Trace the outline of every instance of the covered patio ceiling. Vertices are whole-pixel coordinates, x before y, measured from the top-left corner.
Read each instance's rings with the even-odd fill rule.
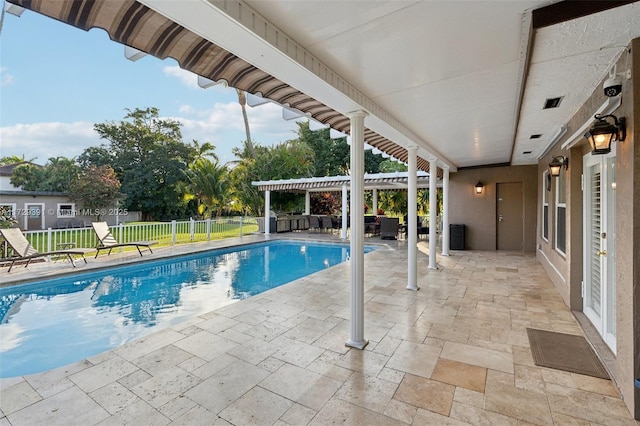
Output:
[[[212,81],[219,82],[271,100],[341,132],[349,133],[349,112],[367,110],[365,137],[366,143],[406,163],[408,146],[418,147],[418,169],[428,172],[430,158],[452,171],[470,167],[535,164],[565,129],[565,125],[611,70],[612,64],[626,52],[628,41],[640,36],[640,3],[636,1],[556,1],[542,0],[502,1],[350,1],[203,0],[173,1],[159,0],[61,0],[51,1],[7,0],[12,3],[86,30],[95,27],[104,29],[113,40],[160,58],[173,57],[180,66]],[[549,99],[556,99],[555,108],[544,108]],[[627,70],[617,70],[625,79]]]

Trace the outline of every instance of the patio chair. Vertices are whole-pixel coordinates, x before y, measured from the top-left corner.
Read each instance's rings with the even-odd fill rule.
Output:
[[[320,221],[317,215],[310,215],[309,218],[309,231],[311,232],[315,232],[320,230]]]
[[[103,250],[109,249],[108,255],[110,255],[112,249],[120,247],[136,247],[141,257],[142,255],[141,246],[153,253],[150,247],[158,243],[155,241],[134,241],[121,243],[117,241],[110,231],[108,224],[105,222],[93,222],[92,225],[98,239],[98,246],[96,249],[96,259],[102,249]]]
[[[72,248],[64,249],[48,252],[38,252],[28,241],[20,229],[16,228],[11,228],[7,229],[0,229],[0,235],[2,235],[13,251],[13,256],[5,260],[11,263],[7,272],[10,272],[15,263],[19,261],[26,261],[25,269],[33,259],[58,255],[67,257],[74,268],[76,266],[72,256],[76,255],[81,256],[85,263],[87,263],[84,254],[96,250],[92,248]]]
[[[399,218],[395,217],[380,217],[380,239],[396,239],[399,227]]]

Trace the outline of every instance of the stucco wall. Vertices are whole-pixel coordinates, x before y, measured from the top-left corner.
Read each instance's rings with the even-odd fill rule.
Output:
[[[497,221],[496,213],[497,209],[496,190],[498,183],[512,183],[519,182],[523,184],[524,196],[524,239],[523,246],[525,252],[535,252],[536,215],[537,203],[536,166],[511,166],[509,167],[492,167],[462,170],[450,175],[449,223],[454,224],[465,224],[466,249],[473,250],[497,250]],[[484,183],[484,189],[482,194],[476,195],[474,191],[477,181]]]
[[[640,141],[633,129],[640,125],[640,117],[636,111],[640,111],[640,56],[631,54],[640,50],[640,40],[634,40],[629,51],[629,63],[625,52],[618,62],[618,70],[631,69],[633,79],[623,81],[623,92],[621,96],[621,105],[612,113],[619,117],[627,117],[627,136],[625,141],[616,143],[616,262],[616,347],[614,380],[622,393],[624,401],[636,418],[640,418],[640,391],[634,387],[634,379],[640,376],[640,283],[640,268],[640,170],[640,150],[635,148]],[[553,240],[545,241],[537,232],[538,258],[566,303],[574,310],[583,311],[582,287],[583,275],[583,194],[582,190],[583,158],[589,151],[586,141],[579,130],[586,123],[592,123],[594,114],[609,99],[602,93],[602,81],[595,89],[592,95],[567,124],[567,132],[539,163],[536,179],[542,180],[542,176],[553,156],[562,155],[570,159],[567,175],[567,256],[560,256],[554,249]],[[564,143],[575,143],[569,150],[561,148]],[[538,213],[538,228],[543,221]],[[555,221],[551,213],[550,229]],[[554,211],[552,201],[550,211]]]

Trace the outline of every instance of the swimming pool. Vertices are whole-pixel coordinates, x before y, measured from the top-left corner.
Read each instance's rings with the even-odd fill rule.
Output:
[[[0,378],[11,377],[41,372],[95,355],[135,339],[194,317],[343,262],[349,258],[349,246],[342,244],[290,241],[274,241],[224,249],[70,276],[0,289]],[[366,246],[365,253],[374,250],[376,246]]]

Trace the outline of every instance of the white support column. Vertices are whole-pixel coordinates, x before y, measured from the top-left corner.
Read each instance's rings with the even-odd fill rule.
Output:
[[[449,217],[449,174],[450,172],[448,167],[443,167],[443,204],[442,227],[442,256],[449,256],[450,240]]]
[[[429,264],[428,269],[437,269],[436,261],[437,245],[437,187],[437,159],[431,159],[429,169]]]
[[[408,254],[408,277],[407,290],[419,290],[417,283],[417,146],[410,146],[407,148],[408,160],[408,178],[407,197],[408,201],[406,229]]]
[[[377,188],[374,188],[372,191],[372,206],[373,214],[376,215],[377,215],[378,207],[378,193]]]
[[[265,222],[264,227],[264,232],[265,236],[269,235],[270,233],[270,191],[266,189],[265,194],[265,207],[264,218]]]
[[[305,194],[305,215],[310,215],[310,191],[306,191]]]
[[[364,120],[367,113],[363,111],[356,111],[349,114],[351,142],[350,153],[351,183],[351,212],[351,238],[350,243],[351,265],[351,334],[346,346],[362,349],[369,343],[364,338],[364,210]]]
[[[347,206],[348,200],[347,185],[346,183],[342,185],[342,195],[341,216],[342,220],[341,231],[341,239],[347,239],[347,232],[348,218],[347,213],[348,211]]]

